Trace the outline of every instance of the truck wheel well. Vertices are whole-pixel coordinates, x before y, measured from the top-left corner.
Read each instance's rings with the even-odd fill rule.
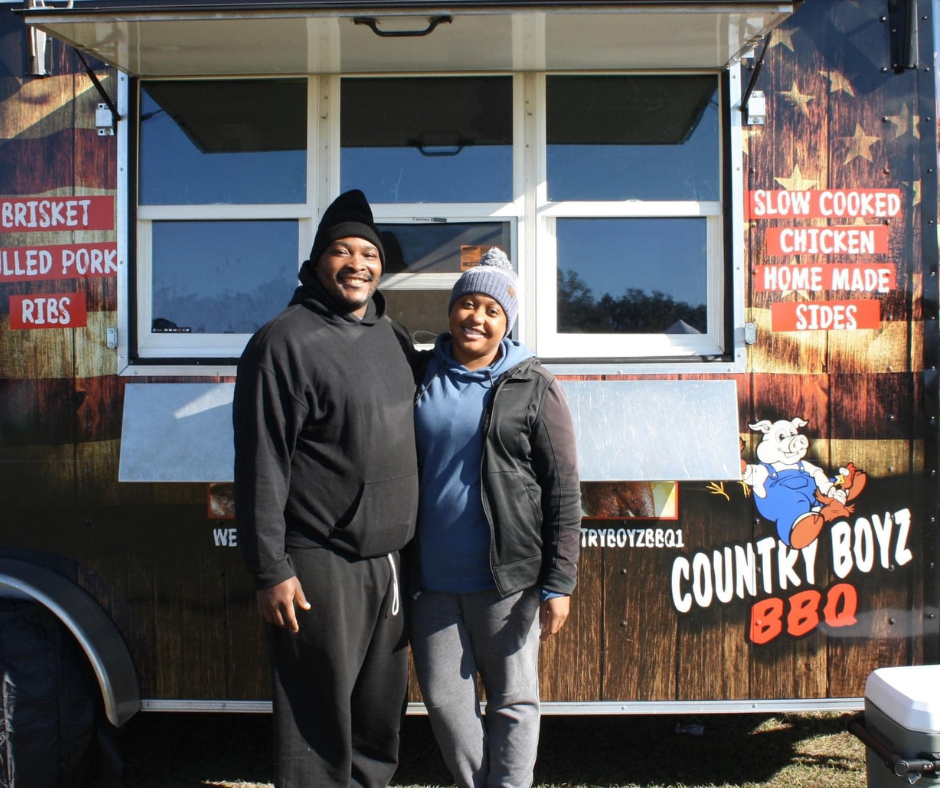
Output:
[[[0,558],[0,597],[6,596],[31,600],[43,606],[56,616],[69,630],[85,653],[98,681],[106,714],[112,725],[119,727],[128,721],[141,707],[138,677],[131,655],[123,638],[111,618],[91,595],[70,580],[47,568],[21,560]]]

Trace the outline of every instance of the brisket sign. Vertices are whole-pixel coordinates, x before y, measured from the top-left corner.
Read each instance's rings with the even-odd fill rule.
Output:
[[[114,226],[114,196],[73,196],[69,197],[57,197],[0,199],[0,232],[111,230]]]

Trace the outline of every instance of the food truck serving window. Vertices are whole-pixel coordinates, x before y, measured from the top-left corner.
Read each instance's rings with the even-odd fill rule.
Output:
[[[140,84],[138,121],[137,216],[137,350],[141,359],[237,357],[250,334],[282,308],[296,282],[300,217],[307,209],[307,79],[284,80],[178,81],[148,81]],[[262,100],[272,108],[270,112],[255,111]]]
[[[546,215],[545,258],[554,260],[558,276],[545,280],[540,292],[541,323],[540,342],[547,356],[643,357],[652,354],[721,353],[722,300],[718,294],[724,271],[724,252],[717,240],[722,228],[720,119],[721,93],[718,78],[712,75],[635,76],[631,75],[587,76],[549,75],[546,79],[546,189],[539,208]]]
[[[387,261],[382,283],[391,315],[409,327],[417,344],[427,344],[446,327],[447,294],[458,277],[491,245],[505,249],[517,268],[524,293],[516,336],[547,360],[641,362],[730,356],[728,263],[726,199],[728,79],[718,73],[523,73],[313,76],[298,78],[143,80],[137,81],[137,193],[135,310],[136,356],[138,363],[232,362],[252,333],[288,303],[312,241],[318,215],[338,192],[356,187],[366,192],[383,235]]]

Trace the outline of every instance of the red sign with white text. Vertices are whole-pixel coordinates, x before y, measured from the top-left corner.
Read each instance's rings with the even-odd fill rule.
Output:
[[[867,299],[846,301],[820,301],[784,302],[771,304],[771,328],[772,332],[823,330],[847,330],[876,329],[880,327],[880,301]]]
[[[846,189],[842,190],[755,190],[747,192],[746,219],[772,219],[805,218],[830,219],[843,218],[892,218],[900,215],[901,207],[900,189]]]
[[[65,293],[48,295],[10,296],[10,329],[74,328],[86,326],[86,297],[84,293]]]
[[[66,197],[14,198],[0,199],[0,232],[107,230],[114,230],[114,196],[68,196]]]
[[[32,247],[0,248],[0,283],[45,280],[76,279],[117,275],[117,245],[113,243],[90,243],[84,244]]]
[[[775,227],[766,229],[767,253],[772,256],[805,254],[828,255],[853,255],[882,254],[888,252],[888,228],[884,225],[870,226],[838,225],[826,227]]]
[[[755,266],[754,287],[756,292],[807,291],[811,292],[830,291],[868,292],[887,293],[896,288],[896,268],[894,264],[861,264],[779,265],[765,264]]]

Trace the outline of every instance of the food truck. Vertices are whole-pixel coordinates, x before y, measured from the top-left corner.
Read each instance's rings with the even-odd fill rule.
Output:
[[[492,245],[507,251],[523,288],[516,336],[562,380],[578,436],[584,518],[578,586],[565,630],[542,646],[541,683],[546,714],[696,713],[860,708],[866,676],[877,667],[938,663],[938,309],[936,4],[934,0],[619,0],[575,3],[550,0],[19,0],[0,5],[0,784],[35,786],[54,749],[77,770],[106,748],[106,732],[142,711],[269,711],[266,651],[233,511],[231,402],[238,358],[250,335],[288,303],[323,209],[343,190],[361,188],[373,206],[388,258],[381,285],[391,313],[424,348],[444,329],[449,288]]]

